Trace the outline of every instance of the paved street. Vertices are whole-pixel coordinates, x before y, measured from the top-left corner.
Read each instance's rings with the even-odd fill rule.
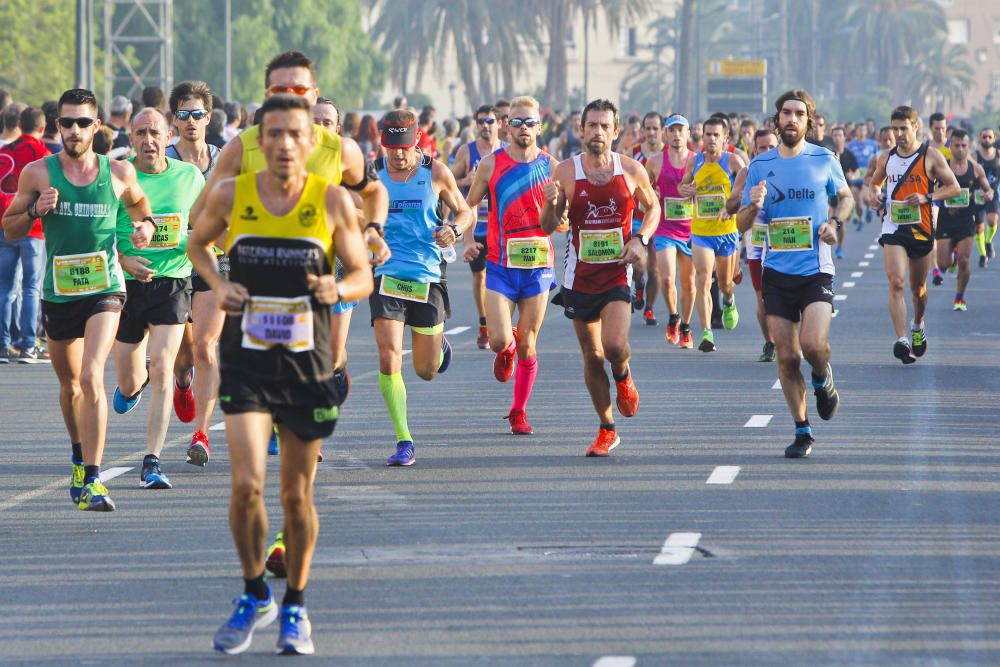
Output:
[[[891,356],[893,336],[885,304],[885,279],[872,225],[860,234],[849,229],[846,259],[838,263],[833,365],[843,404],[834,421],[820,421],[809,398],[816,444],[811,459],[790,462],[781,456],[794,431],[771,365],[756,362],[760,347],[748,274],[737,294],[743,321],[734,332],[716,332],[717,354],[667,348],[661,327],[645,327],[636,314],[632,331],[633,369],[642,402],[637,417],[617,421],[623,444],[606,461],[582,456],[598,426],[583,383],[579,346],[561,309],[551,308],[540,336],[539,377],[527,412],[536,434],[522,439],[509,435],[504,420],[513,387],[492,379],[493,354],[475,348],[475,321],[466,266],[452,266],[450,286],[455,315],[448,325],[456,354],[451,370],[428,385],[405,369],[418,463],[409,469],[385,469],[383,462],[394,446],[393,430],[377,387],[377,356],[365,305],[355,315],[349,354],[352,390],[316,481],[321,533],[307,599],[319,661],[341,665],[555,665],[599,667],[762,664],[957,665],[1000,663],[1000,358],[1000,263],[986,272],[974,267],[966,313],[951,312],[955,276],[932,290],[928,321],[929,352],[907,368]],[[47,664],[197,664],[230,661],[211,652],[211,636],[243,588],[227,524],[229,469],[222,430],[212,431],[213,460],[204,471],[183,463],[190,430],[173,418],[162,462],[176,489],[149,492],[137,488],[145,428],[144,404],[126,416],[111,414],[104,469],[122,473],[108,483],[119,510],[107,515],[78,512],[68,501],[69,443],[58,411],[56,378],[48,366],[0,366],[1,471],[0,542],[6,563],[0,575],[0,662]],[[272,660],[277,625],[259,631],[241,665]],[[274,529],[280,524],[275,457],[267,499]],[[107,394],[116,386],[109,362]]]

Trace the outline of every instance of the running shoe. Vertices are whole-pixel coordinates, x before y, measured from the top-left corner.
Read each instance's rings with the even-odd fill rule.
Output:
[[[761,353],[758,360],[760,362],[772,362],[776,359],[775,346],[774,342],[765,342]]]
[[[514,349],[503,350],[497,354],[494,363],[494,375],[499,382],[505,382],[509,381],[513,374],[514,370],[517,342],[517,328],[513,326]]]
[[[743,275],[742,266],[738,265],[734,274],[733,279],[734,284],[738,285],[742,283]]]
[[[415,453],[412,441],[406,440],[397,442],[396,453],[387,458],[386,466],[409,466],[415,463]]]
[[[174,381],[173,405],[175,413],[180,421],[184,423],[189,423],[193,421],[195,417],[195,402],[193,390],[193,368],[189,376],[189,381],[187,386],[182,388]]]
[[[616,430],[608,430],[600,427],[598,433],[594,441],[588,448],[586,452],[586,457],[607,457],[612,449],[616,448],[621,442]]]
[[[313,655],[314,647],[311,637],[311,626],[305,607],[296,605],[282,605],[280,619],[280,629],[276,652],[281,655]]]
[[[939,286],[943,284],[943,277],[939,271],[936,268],[933,275],[931,283],[935,286]]]
[[[679,333],[679,337],[678,346],[682,349],[693,349],[693,338],[690,330],[688,329],[686,330],[681,330]]]
[[[817,388],[814,387],[814,394],[816,398],[816,408],[819,415],[823,420],[831,420],[836,413],[839,405],[839,394],[835,387],[833,377],[832,368],[828,363],[827,368],[827,381],[823,387]]]
[[[533,429],[526,419],[526,412],[522,410],[516,410],[512,409],[504,419],[508,419],[510,424],[510,430],[513,435],[529,435],[533,433]]]
[[[128,398],[124,397],[121,392],[120,387],[116,387],[113,398],[113,408],[117,414],[126,414],[135,408],[140,402],[142,393],[149,382],[149,376],[146,381],[134,395]]]
[[[485,325],[479,325],[479,332],[476,343],[478,348],[484,350],[489,348],[489,340],[487,328]]]
[[[335,369],[332,376],[333,382],[338,392],[341,402],[345,402],[350,390],[350,378],[345,366],[339,369]]]
[[[639,405],[639,396],[630,371],[624,380],[616,382],[616,404],[621,415],[626,418],[634,416],[637,412]]]
[[[655,316],[653,311],[651,308],[647,308],[644,312],[643,316],[646,326],[658,326],[658,321]]]
[[[71,462],[72,466],[70,492],[71,499],[74,504],[79,504],[85,484],[85,469],[82,463]]]
[[[283,540],[283,532],[278,532],[273,543],[268,548],[266,552],[266,561],[265,566],[267,571],[271,573],[276,578],[283,578],[287,577],[287,571],[285,561],[285,546]]]
[[[634,310],[642,310],[645,304],[644,293],[644,289],[645,285],[644,280],[638,278],[635,282],[635,287],[632,299],[632,303],[634,307]]]
[[[678,321],[674,320],[675,321],[668,321],[665,333],[665,339],[668,344],[676,345],[679,341],[679,330]]]
[[[233,602],[234,610],[229,619],[217,630],[213,639],[213,645],[214,649],[223,653],[232,655],[242,653],[250,647],[254,630],[271,624],[278,617],[278,608],[274,601],[270,586],[268,586],[268,596],[266,600],[259,600],[251,594],[244,594]]]
[[[961,298],[957,298],[954,300],[953,309],[955,311],[959,311],[963,312],[967,311],[967,306],[965,301]]]
[[[727,330],[732,330],[736,328],[739,322],[739,315],[735,301],[735,294],[731,303],[727,304],[723,303],[723,324]]]
[[[986,269],[987,267],[987,258],[985,255],[981,255],[979,259],[979,268]]]
[[[951,274],[955,274],[957,271],[958,266],[957,263],[957,258],[953,257],[953,259],[951,265],[947,268],[947,272]]]
[[[893,354],[896,358],[901,360],[904,365],[907,365],[915,363],[916,359],[912,352],[909,342],[904,340],[898,340],[894,343],[893,350]]]
[[[992,242],[986,242],[985,247],[987,256],[991,259],[995,258],[995,251]]]
[[[24,364],[33,364],[39,362],[39,357],[37,349],[33,347],[29,348],[23,349],[12,359],[19,363]]]
[[[162,473],[158,459],[153,459],[143,464],[140,475],[140,487],[146,489],[160,490],[173,489],[172,485],[166,475]]]
[[[210,448],[208,438],[204,431],[196,430],[193,435],[189,446],[186,453],[186,462],[190,464],[203,467],[206,466],[210,459]]]
[[[272,432],[269,440],[268,447],[268,455],[274,456],[279,455],[280,447],[277,429],[276,427],[272,427]]]
[[[835,258],[839,260],[845,259],[844,258],[844,253],[842,247],[838,245],[835,249],[834,254]]]
[[[11,353],[10,348],[4,345],[0,350],[0,364],[10,364]]]
[[[710,329],[705,329],[699,346],[699,350],[707,353],[716,351],[716,347],[714,343],[714,335]]]
[[[79,509],[85,511],[91,511],[110,512],[115,510],[115,504],[109,496],[109,492],[105,485],[97,479],[95,479],[83,487],[78,504]]]
[[[453,354],[452,347],[446,337],[442,336],[441,349],[442,353],[442,358],[437,371],[439,375],[447,371],[450,366]]]
[[[808,457],[811,453],[814,440],[811,435],[797,434],[792,444],[785,449],[784,457],[792,459],[803,458]]]
[[[911,340],[912,352],[915,357],[921,357],[927,352],[927,337],[924,329],[911,329]]]

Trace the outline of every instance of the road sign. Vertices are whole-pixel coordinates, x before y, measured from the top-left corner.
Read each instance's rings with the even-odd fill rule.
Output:
[[[766,109],[766,84],[767,64],[766,60],[713,60],[708,62],[707,72],[708,76],[706,85],[709,110],[742,113],[764,113]]]

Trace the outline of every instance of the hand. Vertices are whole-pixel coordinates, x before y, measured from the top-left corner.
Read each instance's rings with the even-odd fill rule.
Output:
[[[130,236],[130,240],[134,248],[138,250],[146,248],[149,244],[156,227],[153,223],[147,220],[143,220],[132,223],[134,231]]]
[[[157,273],[157,271],[146,267],[151,264],[151,260],[141,257],[136,256],[120,255],[119,257],[122,268],[133,277],[140,282],[146,283],[150,282]]]
[[[466,263],[470,263],[479,257],[480,253],[485,248],[484,244],[472,240],[470,241],[466,241],[463,254],[463,259]]]
[[[563,212],[563,213],[553,233],[563,233],[569,230],[570,226],[569,219],[569,206],[565,206]]]
[[[874,186],[874,183],[869,189],[868,193],[869,205],[872,208],[882,208],[885,204],[885,195],[880,188]]]
[[[55,208],[58,202],[59,196],[58,190],[54,187],[50,187],[41,192],[34,205],[35,211],[39,217],[44,216]]]
[[[758,209],[763,209],[766,199],[767,191],[766,184],[766,180],[762,180],[759,184],[752,187],[750,191],[750,197],[749,195],[750,204]]]
[[[624,248],[623,253],[617,264],[622,265],[630,263],[636,263],[640,261],[645,253],[646,249],[642,244],[641,237],[637,235],[630,239]]]
[[[984,191],[984,201],[987,202],[991,202],[993,199],[994,195],[994,191],[992,189],[988,189]]]
[[[930,203],[930,197],[919,193],[912,193],[906,197],[905,201],[907,205],[914,206],[918,206],[926,203]],[[926,199],[926,202],[921,200]]]
[[[549,180],[543,187],[543,192],[545,200],[544,204],[547,204],[553,207],[557,206],[559,199],[562,194],[562,188],[555,180]]]
[[[692,183],[678,185],[678,192],[681,196],[689,198],[695,197],[697,193],[697,189],[696,185],[692,182]]]
[[[453,245],[457,239],[453,228],[449,225],[441,225],[436,227],[433,233],[433,236],[438,246],[442,248],[448,247]]]
[[[818,235],[821,240],[829,245],[835,245],[837,242],[837,234],[835,226],[828,223],[823,223],[817,228]]]
[[[248,300],[250,296],[246,287],[241,284],[224,280],[214,290],[216,301],[220,308],[230,315],[241,315],[244,304]]]
[[[368,249],[372,255],[369,260],[371,265],[376,266],[384,264],[391,256],[391,251],[382,236],[372,228],[368,228],[362,233]]]
[[[339,301],[339,294],[335,277],[329,274],[318,276],[311,274],[307,274],[306,278],[307,282],[307,286],[313,293],[315,299],[320,303],[328,306],[333,305]]]

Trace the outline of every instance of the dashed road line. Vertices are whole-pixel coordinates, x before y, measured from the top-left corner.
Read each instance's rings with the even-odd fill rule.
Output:
[[[773,415],[767,414],[755,414],[750,417],[744,425],[747,428],[762,428],[767,426],[773,418]]]
[[[864,259],[873,259],[874,257],[874,253],[868,253],[864,254]]]
[[[722,485],[731,484],[736,478],[740,471],[740,466],[717,466],[713,471],[707,480],[705,484],[713,484]]]
[[[223,421],[213,425],[209,427],[209,431],[225,431],[225,422]]]
[[[634,667],[636,664],[636,658],[632,656],[605,656],[598,659],[593,665],[593,667]]]
[[[856,283],[852,281],[847,281],[841,285],[845,288],[851,288],[855,287]]]
[[[863,272],[859,271],[857,271],[851,273],[851,277],[854,278],[859,278],[863,276]]]
[[[106,482],[134,469],[134,467],[113,467],[101,471],[100,478],[102,482]]]
[[[772,386],[772,389],[781,389],[780,379],[778,380],[776,380]]]
[[[688,533],[672,533],[666,540],[659,554],[654,558],[653,565],[682,565],[688,562],[693,555],[702,535],[701,533]]]
[[[870,265],[870,262],[868,261],[862,261],[858,263],[859,268],[860,267],[866,267]]]
[[[846,295],[842,294],[838,294],[834,296],[834,301],[844,301],[849,297]]]
[[[460,327],[455,327],[444,332],[445,335],[455,335],[461,333],[470,329],[470,326],[458,326]]]

